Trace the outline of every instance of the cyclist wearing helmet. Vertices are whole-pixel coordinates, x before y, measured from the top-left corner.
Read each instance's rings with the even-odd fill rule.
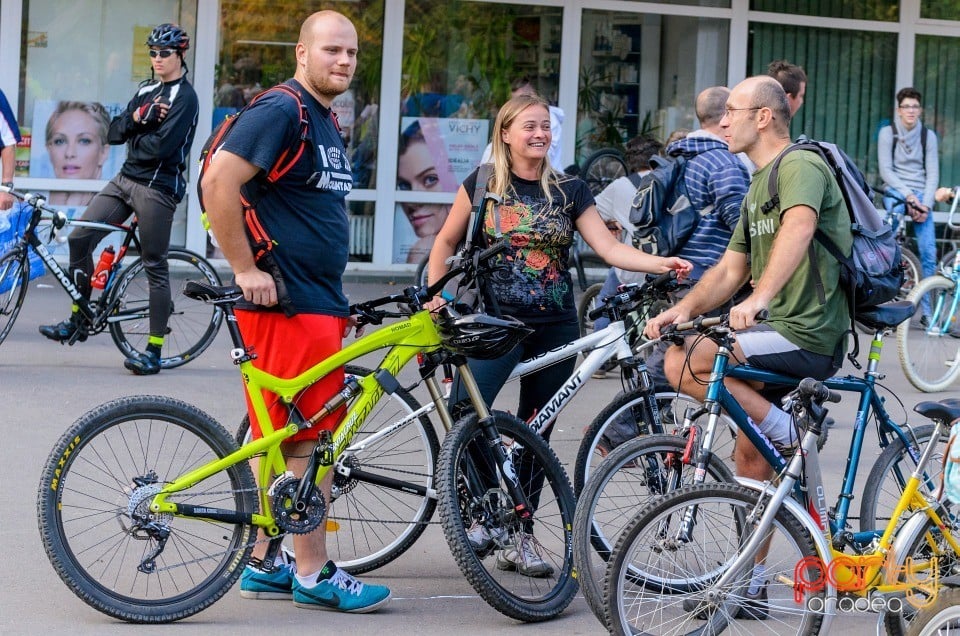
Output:
[[[85,220],[122,224],[132,213],[137,213],[142,258],[148,278],[150,319],[148,344],[145,352],[125,360],[124,366],[138,376],[154,374],[160,371],[160,355],[171,307],[167,254],[174,212],[185,193],[184,171],[198,121],[198,101],[195,91],[186,78],[187,67],[183,56],[190,43],[189,35],[178,25],[166,23],[155,27],[146,41],[151,59],[152,78],[143,82],[123,112],[111,121],[108,140],[112,145],[127,144],[127,156],[121,170],[91,202],[81,217]],[[85,298],[89,298],[91,289],[90,280],[94,268],[93,250],[106,233],[86,228],[77,228],[69,238],[71,274],[78,289]],[[40,326],[40,333],[52,340],[65,342],[81,327],[82,318],[75,304],[71,316],[59,324]],[[85,340],[87,335],[81,334],[79,341]]]

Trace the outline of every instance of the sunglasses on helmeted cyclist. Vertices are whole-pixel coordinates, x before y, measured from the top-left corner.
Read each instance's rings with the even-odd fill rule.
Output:
[[[152,58],[159,57],[163,59],[170,57],[175,51],[171,49],[163,49],[157,50],[152,48],[149,52],[149,56]]]

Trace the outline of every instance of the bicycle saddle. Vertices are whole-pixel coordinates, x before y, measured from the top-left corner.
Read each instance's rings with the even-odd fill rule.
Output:
[[[881,304],[866,310],[858,311],[855,317],[856,321],[873,330],[894,327],[913,316],[918,307],[911,302],[905,300]]]
[[[949,423],[960,417],[960,398],[954,398],[952,399],[946,399],[939,402],[927,401],[921,402],[914,407],[914,411],[927,418]]]
[[[227,286],[215,286],[205,282],[192,280],[186,282],[182,293],[189,298],[204,302],[216,304],[236,302],[243,298],[243,292],[241,288],[235,285]]]

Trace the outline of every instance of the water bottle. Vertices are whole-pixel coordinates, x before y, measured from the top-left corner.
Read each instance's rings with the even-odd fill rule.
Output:
[[[113,246],[107,246],[101,254],[93,275],[91,282],[92,287],[103,290],[106,285],[109,276],[110,270],[114,262],[115,256],[115,251]]]

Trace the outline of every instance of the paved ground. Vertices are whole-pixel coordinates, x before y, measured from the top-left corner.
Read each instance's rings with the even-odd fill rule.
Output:
[[[225,329],[214,346],[198,359],[182,368],[144,379],[124,371],[120,355],[107,334],[71,348],[56,345],[37,335],[37,324],[62,319],[68,312],[65,294],[47,277],[32,281],[25,309],[0,352],[0,383],[6,413],[0,417],[7,437],[0,449],[0,507],[6,512],[0,530],[8,565],[0,597],[0,634],[66,633],[75,634],[134,633],[134,628],[114,621],[87,607],[59,581],[42,550],[36,524],[36,492],[42,465],[61,432],[81,414],[108,399],[138,393],[173,395],[201,407],[231,429],[244,413],[237,373],[229,360]],[[283,603],[241,600],[236,588],[211,608],[175,627],[180,634],[231,634],[320,627],[324,631],[358,634],[541,633],[594,634],[602,631],[580,596],[558,619],[545,624],[521,625],[501,615],[480,600],[459,572],[438,526],[432,526],[412,549],[395,562],[370,576],[371,580],[391,586],[395,599],[386,611],[366,617],[299,610]],[[582,429],[619,388],[619,382],[611,379],[596,381],[562,415],[552,443],[570,470]],[[885,383],[892,391],[887,403],[894,413],[902,412],[898,400],[910,407],[926,397],[912,390],[898,367],[895,343],[890,341],[883,368],[890,374]],[[833,633],[873,633],[875,620],[871,615],[835,620]],[[347,286],[354,300],[380,296],[398,288],[385,283],[355,282]],[[830,440],[841,440],[849,429],[855,406],[847,400],[833,410],[839,423]],[[846,444],[830,443],[825,466],[839,476],[845,462]],[[507,389],[502,408],[515,407],[516,386]]]

